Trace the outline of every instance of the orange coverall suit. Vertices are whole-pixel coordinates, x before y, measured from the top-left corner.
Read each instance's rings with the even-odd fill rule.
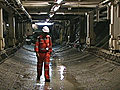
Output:
[[[42,69],[43,63],[44,61],[44,68],[45,72],[44,70],[45,75],[45,79],[49,79],[49,68],[50,58],[50,54],[52,51],[52,46],[51,37],[48,35],[47,34],[45,38],[44,39],[42,35],[40,35],[40,37],[39,35],[35,44],[35,50],[37,54],[38,52],[39,56],[37,56],[38,61],[37,62],[37,75],[39,78],[42,74]]]

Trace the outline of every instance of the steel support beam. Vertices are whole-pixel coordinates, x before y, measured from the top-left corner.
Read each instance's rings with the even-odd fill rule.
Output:
[[[15,19],[11,14],[9,17],[9,25],[10,23],[9,32],[9,46],[15,46]]]
[[[3,35],[3,10],[4,9],[0,8],[0,50],[3,50],[5,45]]]

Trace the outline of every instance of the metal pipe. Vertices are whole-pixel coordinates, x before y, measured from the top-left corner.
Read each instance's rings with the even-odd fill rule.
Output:
[[[21,3],[20,0],[15,0],[18,5],[27,16],[30,20],[32,20],[30,15],[29,14],[25,9]]]
[[[19,8],[23,9],[22,10],[31,21],[32,21],[31,17],[27,11],[25,9],[19,0],[15,0],[19,7]],[[16,8],[12,6],[8,1],[9,0],[4,0],[7,4],[9,6],[16,12],[17,12],[17,13],[22,19],[22,15],[16,10],[18,9],[14,9]]]
[[[104,5],[114,0],[106,0],[102,2],[98,5]]]
[[[4,0],[7,4],[9,6],[16,12],[17,12],[18,15],[22,18],[21,14],[11,5],[10,4],[7,0]]]

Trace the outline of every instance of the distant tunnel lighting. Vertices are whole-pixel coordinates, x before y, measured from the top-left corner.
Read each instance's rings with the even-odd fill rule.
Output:
[[[7,27],[9,27],[9,24],[6,24]]]
[[[42,23],[38,22],[40,23],[34,23],[37,25],[53,25],[55,23],[50,23],[44,22],[46,23]]]
[[[46,22],[50,21],[50,19],[46,19]]]
[[[60,7],[60,5],[54,5],[51,10],[52,12],[56,12]]]
[[[88,15],[87,11],[85,14],[86,15]]]
[[[64,0],[57,0],[57,2],[55,3],[59,4]]]
[[[60,14],[65,15],[65,13],[63,12],[58,12],[55,14]]]
[[[47,14],[47,12],[41,12],[38,14]]]

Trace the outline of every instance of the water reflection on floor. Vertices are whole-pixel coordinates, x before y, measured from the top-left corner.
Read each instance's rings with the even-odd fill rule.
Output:
[[[44,68],[43,69],[41,78],[40,76],[40,81],[38,82],[37,80],[35,84],[35,89],[38,90],[77,90],[73,83],[69,82],[70,81],[66,79],[67,75],[66,77],[67,73],[66,75],[67,70],[66,67],[61,64],[61,59],[55,58],[57,59],[51,58],[50,61],[51,59],[50,68],[50,84],[49,82],[45,82],[44,73]],[[43,66],[44,67],[44,63]]]
[[[77,83],[73,82],[72,81],[73,78],[69,74],[66,67],[63,65],[61,63],[63,59],[62,57],[60,58],[59,58],[55,56],[56,57],[51,57],[50,62],[51,60],[50,65],[50,82],[45,82],[44,73],[44,68],[43,69],[41,78],[40,76],[40,81],[35,80],[37,81],[34,83],[34,87],[33,90],[78,90],[76,86],[76,84]],[[25,46],[24,48],[30,49],[28,52],[23,52],[28,54],[28,56],[33,55],[34,57],[32,58],[36,59],[35,54],[35,52],[30,52],[30,50],[33,50],[29,48],[33,48],[34,47]],[[30,59],[28,60],[32,61],[33,59],[32,60]],[[36,65],[37,59],[36,62],[34,62]],[[44,63],[43,66],[44,67]]]
[[[49,82],[45,82],[44,76],[44,72],[40,79],[40,81],[36,81],[37,73],[37,62],[36,53],[30,50],[29,49],[27,45],[26,49],[22,48],[17,51],[14,56],[7,59],[0,65],[0,90],[88,90],[100,90],[98,89],[105,90],[119,90],[120,88],[120,84],[119,86],[120,80],[120,67],[116,65],[110,63],[93,55],[91,55],[88,53],[86,54],[85,52],[80,54],[81,53],[74,53],[74,49],[70,49],[69,52],[64,53],[66,52],[60,53],[62,52],[56,53],[51,57],[50,68],[50,84]],[[64,64],[64,65],[62,64],[63,62]],[[34,47],[29,47],[32,48]]]

